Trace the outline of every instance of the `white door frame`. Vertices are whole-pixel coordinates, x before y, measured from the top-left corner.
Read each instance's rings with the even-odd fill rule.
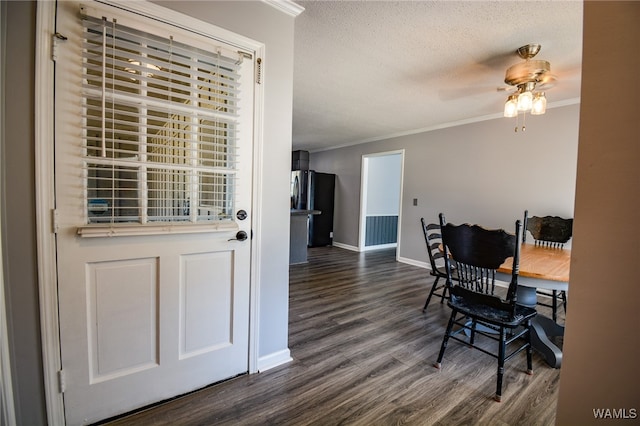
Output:
[[[400,185],[397,233],[397,241],[396,258],[398,261],[401,244],[401,227],[402,209],[403,191],[404,169],[404,159],[405,149],[397,150],[362,155],[361,171],[360,200],[359,234],[358,245],[358,252],[368,251],[365,245],[366,231],[366,211],[369,173],[368,160],[373,157],[378,157],[394,155],[400,155],[401,159]]]
[[[58,313],[55,222],[54,175],[54,70],[55,48],[55,24],[56,2],[38,0],[36,21],[35,120],[35,183],[38,271],[42,349],[45,396],[48,424],[59,425],[65,424],[63,395],[60,391],[59,373],[61,366]],[[263,166],[263,84],[255,85],[254,104],[254,118],[252,220],[253,236],[251,258],[249,325],[249,373],[258,372],[259,312],[260,277],[259,272],[261,229],[258,225],[262,222],[262,188],[259,177]],[[151,3],[143,2],[126,2],[126,9],[204,34],[208,34],[213,25]],[[264,62],[264,44],[255,41],[223,29],[217,28],[215,33],[223,36],[223,40],[252,52]],[[102,1],[107,3],[123,5],[114,0]]]

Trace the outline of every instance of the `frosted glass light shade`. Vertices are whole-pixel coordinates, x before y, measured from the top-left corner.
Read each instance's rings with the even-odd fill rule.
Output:
[[[507,118],[516,117],[518,114],[517,101],[517,95],[510,95],[505,103],[504,110],[504,117],[509,117]]]
[[[519,94],[518,97],[517,107],[519,111],[525,111],[530,110],[532,105],[533,97],[532,93],[530,91],[526,91]]]
[[[546,111],[546,102],[547,104],[546,98],[544,92],[538,92],[540,93],[536,93],[532,102],[532,106],[531,113],[533,115],[541,115],[545,113]]]

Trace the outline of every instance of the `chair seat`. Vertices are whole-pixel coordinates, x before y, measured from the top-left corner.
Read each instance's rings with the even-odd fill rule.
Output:
[[[509,328],[513,328],[517,327],[527,320],[534,317],[538,312],[533,308],[516,305],[515,314],[512,318],[510,313],[502,309],[470,302],[463,297],[458,296],[454,296],[447,302],[450,307],[467,316],[478,320],[484,322],[498,326],[503,326]]]

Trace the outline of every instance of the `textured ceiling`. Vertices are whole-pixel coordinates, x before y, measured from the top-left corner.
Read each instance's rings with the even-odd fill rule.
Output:
[[[547,92],[549,115],[553,107],[579,102],[582,46],[582,1],[576,1],[396,1],[295,1],[305,9],[295,20],[294,98],[293,103],[293,148],[314,151],[366,142],[383,138],[500,116],[508,92],[497,90],[505,87],[504,74],[507,67],[522,60],[514,53],[518,47],[530,43],[542,44],[542,48],[536,59],[548,60],[559,82]]]

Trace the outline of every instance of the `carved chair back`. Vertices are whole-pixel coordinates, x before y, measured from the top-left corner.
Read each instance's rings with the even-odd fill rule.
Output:
[[[434,275],[438,273],[438,270],[443,270],[444,264],[444,255],[439,247],[442,242],[440,231],[440,224],[430,223],[428,225],[422,217],[421,222],[427,248],[427,250],[431,267],[431,274]]]
[[[543,216],[545,217],[534,216],[528,217],[528,210],[525,210],[524,219],[523,243],[526,242],[526,231],[530,232],[536,245],[541,245],[556,248],[563,248],[564,244],[572,237],[572,232],[573,218],[567,219],[556,216]]]
[[[490,230],[477,225],[464,224],[460,225],[447,224],[443,214],[440,214],[440,220],[448,277],[447,281],[452,299],[457,297],[465,299],[465,303],[483,304],[494,309],[498,309],[509,312],[512,317],[515,311],[516,293],[518,281],[520,246],[518,237],[521,226],[520,220],[516,221],[516,234],[509,233],[502,229]],[[511,279],[506,298],[501,298],[495,294],[496,271],[508,257],[513,257],[513,266]],[[452,266],[457,272],[457,279],[454,284],[450,274]]]

